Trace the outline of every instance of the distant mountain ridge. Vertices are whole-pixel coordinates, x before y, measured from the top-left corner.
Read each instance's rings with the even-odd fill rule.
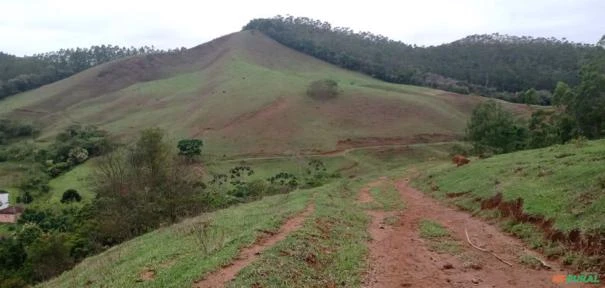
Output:
[[[595,46],[594,44],[574,42],[569,41],[565,38],[560,39],[553,37],[544,37],[522,36],[509,35],[507,34],[493,33],[491,34],[476,34],[470,35],[458,40],[452,42],[447,44],[475,43],[486,44],[496,44],[500,43],[513,44],[554,44],[552,45],[561,44],[567,44],[576,46],[581,47],[591,47]]]
[[[163,53],[169,53],[182,50],[178,49],[165,51],[146,46],[138,48],[132,47],[128,48],[110,45],[101,45],[88,48],[62,49],[58,51],[37,54],[30,56],[19,57],[12,55],[0,52],[0,99],[22,92],[37,88],[44,85],[63,79],[89,68],[117,59],[138,55],[143,55]]]

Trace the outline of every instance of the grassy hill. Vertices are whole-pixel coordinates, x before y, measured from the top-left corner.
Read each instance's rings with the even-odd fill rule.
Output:
[[[217,269],[227,266],[236,257],[239,250],[254,243],[268,231],[274,231],[289,217],[300,212],[312,202],[315,210],[304,223],[301,231],[287,237],[288,249],[303,249],[294,253],[317,253],[328,249],[333,252],[318,257],[339,259],[322,272],[312,269],[298,270],[299,277],[292,278],[292,274],[273,274],[268,287],[319,287],[328,282],[340,283],[347,287],[358,286],[361,280],[367,249],[364,244],[367,235],[365,229],[367,220],[359,206],[354,203],[358,181],[349,186],[340,181],[319,188],[295,191],[290,194],[266,197],[259,201],[203,215],[172,226],[160,229],[117,246],[99,255],[88,258],[73,269],[50,281],[42,283],[38,287],[191,287],[193,283]],[[325,232],[322,224],[330,223],[333,235],[321,241],[311,241],[304,245],[297,243]],[[241,272],[230,287],[248,287],[251,283],[241,284],[254,278]],[[289,270],[302,268],[300,260],[285,264]],[[203,223],[210,223],[212,232],[202,232]]]
[[[155,126],[163,127],[177,140],[182,137],[202,137],[205,141],[205,151],[214,155],[257,154],[285,154],[297,152],[328,151],[353,146],[450,140],[461,135],[470,111],[481,98],[454,94],[436,90],[412,86],[388,84],[360,74],[344,70],[290,49],[256,31],[244,31],[222,37],[185,51],[166,55],[137,56],[100,65],[63,80],[26,93],[10,97],[0,102],[0,116],[32,119],[44,126],[42,138],[51,136],[72,123],[95,124],[125,138],[136,134],[141,128]],[[342,91],[337,99],[322,101],[313,100],[305,95],[307,85],[312,81],[326,78],[337,80]],[[528,110],[523,106],[509,106],[518,111]]]
[[[604,228],[600,219],[605,212],[602,181],[605,141],[592,141],[577,145],[571,144],[494,156],[483,160],[475,159],[468,165],[458,168],[446,160],[446,149],[441,145],[412,145],[401,151],[391,148],[353,150],[338,156],[326,156],[324,160],[333,167],[346,166],[352,161],[358,161],[363,176],[354,179],[344,178],[318,188],[294,191],[289,194],[266,197],[260,200],[192,218],[169,227],[162,228],[112,248],[101,254],[88,258],[69,271],[45,283],[41,283],[38,287],[190,287],[196,281],[233,261],[237,251],[255,243],[267,231],[275,231],[287,218],[299,213],[312,202],[315,208],[302,227],[279,243],[260,254],[259,258],[238,273],[228,287],[245,287],[257,285],[264,287],[319,287],[331,283],[338,283],[347,288],[360,286],[367,265],[368,247],[364,244],[368,237],[366,229],[369,219],[364,216],[363,209],[371,207],[355,202],[359,189],[368,181],[379,176],[397,177],[414,176],[414,184],[436,197],[481,215],[494,218],[503,216],[498,209],[481,209],[481,203],[492,198],[498,192],[503,193],[503,203],[523,198],[522,214],[553,219],[552,229],[568,235],[570,231],[579,230],[582,237],[602,232]],[[563,247],[563,243],[549,243],[532,225],[536,224],[509,216],[503,223],[503,228],[528,242],[530,248],[542,249],[548,257],[561,257],[566,263],[587,271],[598,271],[601,256],[598,249],[583,255],[576,252],[588,247]],[[248,164],[256,163],[262,173],[280,167],[295,169],[289,159],[265,159],[261,160],[248,160]],[[391,205],[405,205],[372,188],[371,192],[385,211]],[[203,223],[210,223],[211,232],[201,233]],[[228,163],[222,162],[208,168],[219,170]]]

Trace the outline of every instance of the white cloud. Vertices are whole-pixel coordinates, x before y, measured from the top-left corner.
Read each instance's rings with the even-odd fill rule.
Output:
[[[12,1],[0,0],[0,11],[4,12],[0,22],[0,50],[19,55],[56,50],[62,48],[100,44],[114,44],[126,46],[154,45],[161,48],[191,47],[228,33],[237,31],[251,19],[259,17],[270,17],[278,14],[310,17],[330,22],[334,25],[381,34],[410,44],[431,45],[449,42],[471,34],[491,33],[496,32],[519,35],[566,37],[572,41],[595,43],[605,31],[605,19],[600,13],[605,10],[605,1],[599,0],[492,0],[460,0],[454,1],[444,0],[393,1],[377,0],[360,2],[315,0],[297,1],[260,0],[254,1],[190,1],[182,0],[160,1],[132,1],[122,0],[88,1],[66,0],[55,1],[33,0]]]

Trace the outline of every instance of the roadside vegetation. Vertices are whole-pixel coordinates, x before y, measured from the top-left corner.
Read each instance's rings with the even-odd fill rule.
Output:
[[[42,283],[38,287],[131,287],[135,286],[152,287],[189,287],[204,275],[227,265],[237,256],[240,249],[253,243],[267,231],[276,231],[287,218],[300,212],[309,204],[314,193],[322,194],[327,188],[322,187],[310,190],[300,190],[287,194],[282,194],[266,197],[259,201],[247,203],[186,219],[173,225],[161,228],[126,242],[95,256],[89,257],[69,271],[50,281]],[[146,273],[150,274],[147,278],[143,277]]]
[[[603,270],[604,257],[600,242],[605,238],[605,224],[602,220],[605,213],[605,200],[603,196],[605,168],[605,139],[595,141],[578,141],[564,145],[557,145],[545,148],[498,155],[482,160],[473,160],[471,164],[455,168],[451,163],[435,164],[423,164],[416,167],[419,177],[413,181],[415,185],[425,191],[431,191],[434,196],[455,204],[475,214],[490,218],[503,219],[502,228],[526,241],[531,248],[542,250],[548,258],[561,258],[566,263],[585,270],[596,269]]]
[[[438,223],[427,219],[423,219],[420,223],[419,227],[420,235],[423,238],[427,240],[429,249],[436,252],[441,253],[447,253],[453,255],[459,254],[462,250],[459,242],[453,239],[447,229]]]
[[[363,205],[364,208],[377,209],[385,211],[398,211],[404,209],[404,204],[402,201],[398,191],[395,187],[393,181],[386,181],[377,186],[369,188],[369,192],[373,200],[372,202]]]
[[[508,111],[495,101],[488,101],[479,105],[474,109],[466,129],[466,139],[472,143],[474,149],[466,152],[478,154],[485,157],[493,154],[506,153],[519,150],[547,147],[552,145],[568,143],[573,140],[578,141],[584,141],[581,139],[598,139],[605,136],[605,87],[605,55],[600,55],[582,68],[580,82],[577,86],[571,87],[562,82],[558,83],[554,92],[555,107],[535,110],[529,120],[517,119]]]
[[[358,180],[343,180],[332,185],[319,188],[314,197],[315,213],[309,217],[301,229],[293,233],[283,241],[264,252],[259,260],[242,270],[228,286],[235,287],[356,287],[361,285],[362,277],[365,266],[364,260],[367,254],[367,249],[365,242],[368,236],[366,230],[368,222],[364,212],[360,206],[355,204],[356,195],[362,181]]]
[[[8,133],[4,135],[22,135],[20,136],[7,137],[7,141],[4,145],[0,145],[0,161],[18,164],[22,171],[13,184],[14,188],[18,188],[21,192],[16,199],[16,203],[30,204],[38,197],[45,198],[51,189],[50,181],[93,157],[98,156],[110,151],[113,147],[107,133],[93,126],[87,126],[73,125],[56,136],[52,143],[45,145],[30,141],[38,132],[32,125],[6,121],[21,132],[15,133]]]
[[[161,129],[153,128],[142,131],[137,141],[129,146],[110,145],[105,134],[93,127],[72,126],[68,131],[59,135],[48,149],[37,149],[32,159],[18,159],[31,165],[30,171],[18,188],[24,193],[16,199],[26,208],[17,225],[8,226],[4,239],[0,240],[0,276],[0,287],[19,287],[49,279],[72,267],[83,259],[138,236],[196,215],[278,194],[283,194],[301,188],[312,188],[321,186],[339,177],[338,173],[330,173],[323,162],[317,159],[308,161],[299,175],[283,171],[263,178],[255,177],[255,170],[250,166],[233,164],[228,170],[207,174],[199,170],[203,141],[196,139],[183,139],[173,148]],[[77,171],[84,171],[89,176],[82,192],[66,185],[74,184],[74,178],[78,179]],[[69,170],[85,162],[92,156],[97,156],[86,170]],[[216,234],[214,230],[199,232]],[[207,243],[201,243],[207,251]],[[51,187],[57,190],[50,194]],[[58,175],[57,181],[50,180]]]

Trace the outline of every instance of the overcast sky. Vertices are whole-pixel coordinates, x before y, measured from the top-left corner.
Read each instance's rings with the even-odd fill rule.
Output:
[[[450,42],[471,34],[496,33],[564,38],[575,42],[596,43],[605,32],[605,0],[414,0],[384,1],[380,0],[356,1],[303,0],[299,1],[277,0],[256,0],[234,1],[226,0],[204,1],[167,0],[157,1],[100,0],[96,1],[74,0],[0,0],[0,51],[18,55],[30,54],[80,46],[85,47],[98,44],[111,44],[123,46],[154,45],[159,48],[191,47],[223,35],[240,30],[250,19],[280,15],[304,16],[330,22],[334,26],[344,26],[357,30],[368,31],[410,44],[433,45]]]

